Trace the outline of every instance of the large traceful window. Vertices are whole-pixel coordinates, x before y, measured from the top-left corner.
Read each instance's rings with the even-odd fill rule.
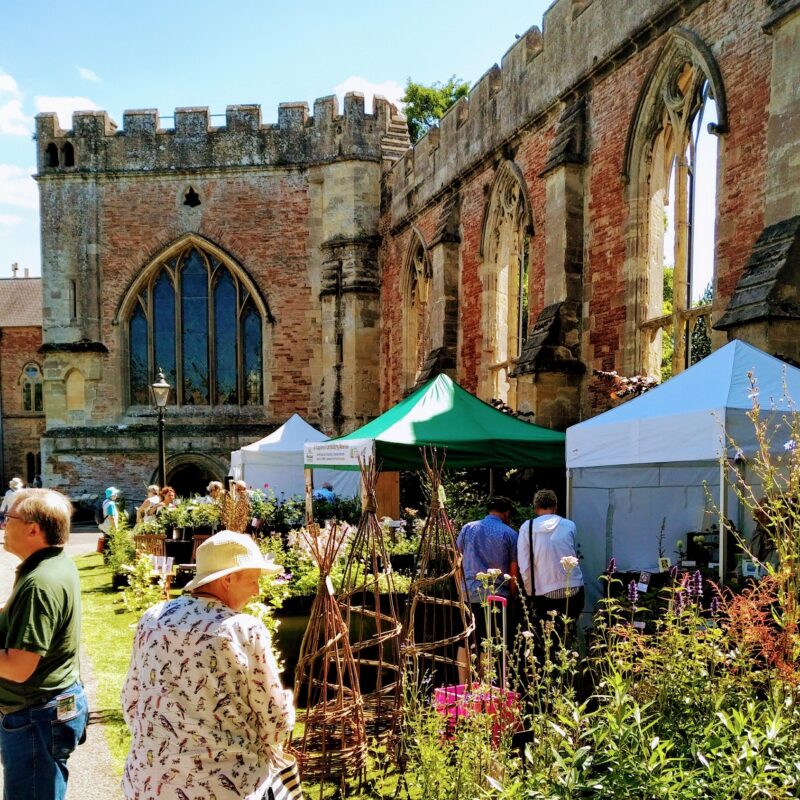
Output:
[[[262,360],[262,318],[249,292],[233,272],[215,257],[194,246],[161,264],[140,292],[128,321],[129,351],[130,403],[135,404],[150,404],[149,387],[157,370],[162,369],[167,380],[176,390],[170,394],[170,402],[182,405],[260,405],[263,401]]]
[[[431,285],[431,269],[429,259],[422,241],[418,236],[414,239],[405,270],[403,291],[404,301],[403,358],[403,381],[405,389],[411,389],[415,384],[419,371],[430,348],[430,319],[429,300]]]

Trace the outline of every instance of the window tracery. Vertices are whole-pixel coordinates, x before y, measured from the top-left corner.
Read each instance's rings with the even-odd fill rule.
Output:
[[[636,290],[629,292],[628,303],[636,303],[630,316],[635,321],[637,348],[635,369],[662,380],[688,367],[711,351],[711,315],[715,282],[714,265],[714,235],[716,210],[717,136],[728,128],[723,85],[710,52],[694,33],[679,29],[665,48],[643,92],[629,138],[626,165],[633,200],[632,208],[638,246],[632,267]]]
[[[32,363],[28,363],[23,369],[21,380],[23,403],[23,411],[35,413],[43,411],[43,380],[41,370],[38,364]]]
[[[430,348],[430,298],[432,274],[428,255],[421,237],[416,233],[411,246],[404,273],[403,304],[404,313],[403,340],[403,383],[405,390],[413,387],[424,360]]]
[[[529,282],[529,246],[531,231],[529,206],[520,178],[509,162],[505,162],[498,171],[488,208],[484,231],[484,288],[483,329],[484,349],[488,362],[482,393],[485,399],[494,398],[515,405],[515,380],[510,377],[527,337]]]
[[[170,396],[170,402],[180,405],[260,405],[263,401],[263,378],[262,367],[263,333],[262,316],[250,291],[232,266],[224,263],[218,257],[195,244],[190,245],[156,265],[138,291],[127,321],[130,400],[131,404],[150,404],[149,389],[158,368],[162,369],[168,381],[175,389]]]

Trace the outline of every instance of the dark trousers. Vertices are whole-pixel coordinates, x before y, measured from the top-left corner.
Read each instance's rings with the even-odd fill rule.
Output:
[[[538,664],[543,664],[546,649],[549,649],[549,656],[552,661],[555,657],[555,652],[560,646],[571,647],[577,632],[577,622],[585,604],[585,591],[582,586],[577,593],[568,598],[552,598],[542,595],[535,596],[529,604],[529,609],[532,613],[531,624],[533,628],[535,652]]]

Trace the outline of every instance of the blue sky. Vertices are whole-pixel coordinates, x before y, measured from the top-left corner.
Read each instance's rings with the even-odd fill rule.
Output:
[[[275,122],[280,101],[312,101],[318,97],[353,90],[365,92],[369,110],[374,92],[398,100],[408,77],[423,83],[447,80],[452,74],[473,84],[531,25],[539,25],[550,0],[502,0],[489,6],[482,0],[407,0],[390,4],[381,0],[281,0],[228,0],[224,2],[205,0],[77,0],[72,3],[55,3],[50,0],[0,0],[0,277],[10,277],[12,261],[40,275],[38,193],[31,175],[35,170],[33,116],[41,111],[58,111],[63,128],[70,127],[72,109],[104,108],[120,126],[124,109],[157,108],[165,117],[181,106],[208,106],[212,114],[223,114],[228,104],[260,103],[264,122]]]

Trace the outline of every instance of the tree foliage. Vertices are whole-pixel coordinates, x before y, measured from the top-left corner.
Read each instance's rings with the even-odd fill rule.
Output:
[[[430,128],[438,126],[438,122],[447,110],[459,99],[469,93],[469,84],[453,75],[446,83],[436,82],[429,86],[414,82],[410,77],[407,82],[405,93],[402,99],[404,104],[411,142],[415,143],[426,134]]]

